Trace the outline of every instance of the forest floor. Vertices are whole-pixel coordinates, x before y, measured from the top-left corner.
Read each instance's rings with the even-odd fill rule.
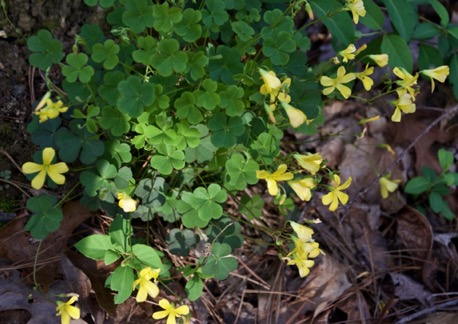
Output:
[[[448,85],[441,85],[431,97],[429,84],[425,83],[417,100],[417,112],[404,117],[399,125],[389,122],[392,111],[386,103],[377,102],[369,106],[356,101],[334,102],[324,108],[326,122],[313,137],[292,133],[288,135],[298,151],[319,151],[328,161],[328,167],[339,169],[342,179],[353,177],[353,183],[349,190],[350,203],[335,214],[319,203],[320,197],[298,207],[295,218],[319,218],[323,223],[315,225],[316,239],[326,254],[319,257],[309,276],[301,279],[296,270],[282,263],[273,248],[246,243],[236,254],[240,266],[225,282],[207,282],[203,297],[192,304],[192,314],[198,323],[424,323],[458,323],[458,234],[456,221],[451,222],[430,210],[424,197],[411,197],[402,190],[408,180],[420,174],[422,167],[427,166],[440,173],[437,150],[444,147],[458,157],[458,133],[457,104]],[[36,259],[37,245],[22,229],[28,212],[25,207],[26,198],[35,194],[18,167],[30,159],[35,148],[26,129],[32,115],[32,106],[46,91],[40,73],[29,65],[26,38],[42,28],[47,28],[70,49],[78,29],[83,23],[99,21],[101,12],[85,7],[80,0],[64,0],[60,2],[17,0],[0,14],[0,63],[0,323],[25,323],[33,319],[35,323],[57,323],[54,301],[47,296],[68,291],[70,287],[82,296],[82,323],[146,323],[151,321],[151,305],[139,306],[131,300],[116,307],[103,283],[110,269],[89,261],[70,248],[78,234],[73,231],[79,220],[84,220],[85,226],[107,228],[110,220],[101,215],[93,215],[77,203],[68,204],[64,209],[66,222],[57,233],[41,245],[41,251]],[[377,175],[387,170],[391,171],[391,179],[400,179],[400,189],[385,199],[381,198]],[[446,197],[452,212],[458,216],[458,199],[456,194]],[[273,226],[279,221],[273,210],[261,220]],[[245,232],[252,243],[264,240],[260,233]],[[361,119],[377,115],[383,117],[369,124],[360,124]],[[33,281],[41,281],[45,291],[33,290]],[[183,292],[183,287],[176,284],[171,289]],[[415,207],[423,207],[423,215]]]

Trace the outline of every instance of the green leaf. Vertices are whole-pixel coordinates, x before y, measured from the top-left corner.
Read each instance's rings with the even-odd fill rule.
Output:
[[[84,0],[84,3],[89,6],[96,6],[98,2],[99,4],[102,8],[107,9],[113,6],[115,0]]]
[[[99,116],[99,121],[101,125],[105,130],[109,130],[112,135],[116,137],[120,136],[127,133],[130,129],[129,121],[131,118],[126,114],[113,107],[109,106],[102,107],[102,113],[100,117]]]
[[[429,69],[443,65],[443,58],[440,52],[436,47],[425,44],[420,44],[418,63],[418,69],[421,70]]]
[[[270,38],[264,39],[262,50],[263,54],[270,58],[273,64],[283,66],[287,64],[290,58],[290,54],[296,50],[296,42],[292,38],[292,34],[288,32],[279,32],[276,38]]]
[[[118,166],[120,166],[124,163],[129,163],[132,159],[132,155],[130,151],[131,147],[126,143],[121,143],[118,139],[114,139],[110,141],[105,141],[105,152],[113,159],[118,163]]]
[[[195,275],[193,277],[189,279],[185,286],[185,290],[190,301],[196,301],[202,294],[204,285],[203,281],[199,276]]]
[[[185,72],[187,67],[188,57],[185,52],[179,50],[179,44],[177,40],[173,39],[163,39],[157,43],[157,50],[151,57],[151,65],[157,70],[159,74],[166,77],[172,75],[173,72],[181,73]]]
[[[161,177],[156,177],[153,179],[149,178],[141,179],[136,188],[134,194],[142,200],[142,205],[148,207],[159,208],[164,204],[165,200],[164,196],[162,194],[164,191],[164,184],[165,180]]]
[[[170,175],[174,169],[178,170],[182,169],[185,165],[185,161],[184,160],[185,156],[183,151],[179,150],[175,150],[172,145],[165,145],[160,149],[158,150],[158,154],[156,154],[150,159],[150,164],[154,169],[158,170],[160,174],[165,175]]]
[[[204,119],[202,114],[197,106],[197,102],[196,98],[192,92],[184,91],[179,98],[175,100],[174,105],[178,118],[185,120],[192,124],[197,124],[199,123]]]
[[[364,2],[364,6],[366,10],[366,14],[364,17],[360,17],[360,19],[361,23],[372,29],[381,30],[383,30],[383,24],[385,16],[384,15],[379,6],[379,5],[375,4],[373,0],[363,0]]]
[[[112,222],[109,229],[109,236],[111,240],[112,244],[120,247],[123,252],[128,252],[130,248],[129,246],[130,242],[130,238],[133,232],[133,230],[129,220],[120,215],[117,215]]]
[[[242,41],[247,41],[251,39],[254,35],[255,31],[247,22],[240,20],[241,21],[237,21],[231,22],[231,26],[233,30],[237,35],[240,39]]]
[[[432,210],[436,213],[440,213],[442,210],[445,203],[445,202],[442,197],[442,196],[435,192],[431,192],[429,195],[428,200],[429,198],[429,204]]]
[[[236,269],[238,265],[237,260],[233,257],[228,255],[231,253],[231,249],[229,245],[224,243],[214,243],[212,247],[212,254],[208,257],[207,261],[202,268],[202,272],[204,275],[213,276],[218,280],[224,280],[228,277],[230,272]]]
[[[187,73],[190,73],[192,79],[194,80],[198,80],[204,76],[206,72],[205,73],[205,69],[208,64],[209,60],[205,53],[201,51],[197,51],[199,52],[188,52],[189,60],[187,67]]]
[[[216,52],[211,53],[213,57],[210,56],[211,59],[208,67],[210,78],[214,80],[220,80],[226,84],[232,84],[236,83],[233,76],[238,74],[243,73],[244,66],[241,61],[243,53],[238,49],[221,45],[217,47]]]
[[[95,24],[84,24],[81,28],[79,35],[79,36],[83,38],[84,42],[84,46],[86,53],[90,54],[93,46],[98,43],[100,43],[104,42],[106,38],[104,34],[99,25]]]
[[[210,242],[215,242],[224,243],[228,244],[231,248],[233,250],[241,247],[243,243],[243,236],[241,233],[241,227],[240,223],[234,221],[226,217],[219,218],[221,219],[211,221],[207,229],[206,234],[208,238],[207,241]]]
[[[43,194],[27,199],[26,207],[33,213],[24,228],[29,231],[34,238],[39,239],[45,239],[51,233],[57,230],[59,227],[63,218],[62,208],[57,204],[57,199],[53,196]]]
[[[147,37],[142,36],[137,39],[137,45],[138,49],[134,51],[133,50],[132,56],[135,62],[141,63],[146,66],[152,64],[152,63],[151,59],[156,51],[156,41],[153,37],[148,35]]]
[[[212,160],[216,151],[217,151],[217,147],[212,144],[210,135],[208,136],[209,131],[207,127],[201,124],[194,126],[199,130],[200,136],[200,142],[198,146],[194,148],[188,147],[185,151],[185,162],[190,163],[197,161],[199,163],[201,163]]]
[[[106,250],[105,254],[103,258],[105,265],[109,265],[113,263],[121,258],[121,256],[118,252],[111,250]]]
[[[412,178],[407,184],[404,190],[406,193],[413,194],[420,194],[431,189],[432,185],[432,184],[429,180],[422,176]]]
[[[193,209],[197,211],[197,216],[208,223],[212,219],[217,219],[221,217],[223,213],[223,209],[221,203],[226,202],[227,198],[226,190],[223,189],[217,184],[212,183],[207,189],[200,187],[196,188],[193,193],[187,192],[183,192],[182,196],[182,200],[190,205]]]
[[[342,12],[331,16],[327,15],[332,12],[337,12],[343,6],[335,0],[328,0],[324,1],[320,0],[309,0],[310,5],[311,4],[313,11],[317,16],[329,30],[335,39],[336,39],[344,44],[350,44],[354,43],[355,35],[355,29],[354,24],[348,13]]]
[[[128,78],[118,83],[118,89],[120,96],[117,102],[117,108],[122,112],[127,114],[131,117],[138,117],[143,112],[145,108],[153,103],[155,99],[154,89],[154,85],[150,83],[142,83],[140,78],[135,76],[129,76]]]
[[[198,23],[202,20],[202,15],[200,11],[188,8],[183,11],[183,19],[179,23],[175,25],[175,30],[176,34],[182,37],[184,41],[191,43],[194,42],[200,38],[202,34],[202,26]]]
[[[266,164],[271,164],[276,156],[280,153],[279,144],[279,140],[274,137],[271,133],[263,132],[265,133],[260,134],[256,140],[250,145],[251,150],[250,152],[257,161],[262,162]]]
[[[442,207],[441,215],[448,220],[452,221],[454,220],[456,216],[455,215],[451,210],[447,202],[444,202],[443,209]]]
[[[147,266],[151,267],[154,269],[162,269],[162,263],[160,258],[156,250],[155,250],[150,246],[143,244],[134,244],[132,247],[132,251],[137,260],[140,262],[140,267],[136,270],[140,270]]]
[[[443,171],[448,171],[453,164],[454,158],[453,153],[442,148],[438,150],[438,157],[441,167]]]
[[[94,74],[94,69],[90,66],[86,65],[88,58],[86,54],[82,53],[75,54],[71,52],[66,58],[67,65],[62,66],[62,74],[66,77],[66,81],[70,83],[76,82],[78,80],[83,83],[89,83],[89,82]]]
[[[250,220],[261,217],[262,215],[262,210],[264,207],[264,201],[260,196],[256,194],[251,197],[247,195],[242,196],[240,200],[239,211],[240,213],[244,215]]]
[[[119,97],[118,85],[121,81],[125,79],[126,75],[119,71],[112,72],[106,72],[103,78],[104,84],[100,85],[98,89],[98,92],[103,99],[111,106],[116,106],[117,101]]]
[[[172,253],[176,255],[184,256],[188,256],[190,249],[194,248],[199,241],[199,236],[192,231],[188,229],[181,230],[177,228],[173,228],[167,236],[166,240],[168,244],[168,250]]]
[[[216,91],[218,86],[217,82],[209,79],[205,79],[202,83],[202,85],[205,90],[206,91],[200,90],[193,91],[197,99],[197,105],[204,108],[208,110],[213,110],[219,105],[221,100],[219,95]]]
[[[258,182],[258,178],[256,176],[256,171],[259,170],[259,165],[254,160],[250,159],[245,159],[243,155],[239,153],[234,153],[231,157],[226,163],[226,169],[227,175],[229,179],[228,184],[232,187],[237,190],[244,190],[247,186],[247,184],[255,184]]]
[[[418,15],[411,4],[406,0],[382,0],[386,7],[388,11],[389,16],[392,23],[403,40],[408,41],[410,40],[415,29],[418,19]],[[400,53],[404,49],[399,49]],[[390,60],[391,62],[391,55]]]
[[[412,74],[413,66],[413,61],[411,53],[409,47],[404,39],[399,36],[395,34],[391,34],[383,37],[381,45],[381,52],[389,55],[389,65],[392,67],[402,67]]]
[[[150,1],[146,0],[130,0],[128,1],[124,1],[125,10],[122,16],[122,20],[124,24],[131,28],[134,33],[138,34],[144,31],[148,27],[153,27],[154,23],[153,12],[153,7]]]
[[[177,210],[182,216],[181,220],[184,226],[188,228],[202,228],[208,225],[209,220],[205,220],[199,217],[196,209],[190,204],[182,200],[178,200],[180,201],[177,201],[177,207],[176,205]]]
[[[210,119],[208,123],[208,127],[212,132],[211,138],[212,144],[218,147],[230,147],[236,144],[237,138],[238,136],[242,135],[245,129],[242,118],[237,116],[228,118],[226,114],[220,112],[216,114]]]
[[[124,166],[119,169],[117,174],[115,178],[114,179],[115,184],[117,189],[121,190],[121,191],[128,188],[130,186],[129,185],[133,184],[135,180],[134,181],[132,171],[128,166]]]
[[[153,26],[158,32],[166,34],[173,30],[175,24],[179,23],[183,18],[182,13],[180,8],[175,7],[169,8],[167,1],[161,5],[157,4],[153,6],[153,11],[154,21]]]
[[[180,142],[176,143],[176,146],[178,150],[185,150],[187,147],[194,148],[198,146],[200,142],[200,134],[199,130],[195,127],[190,127],[188,123],[183,122],[175,125],[177,134],[181,139]]]
[[[245,109],[245,104],[243,100],[244,92],[243,88],[234,85],[230,85],[225,91],[220,92],[221,101],[220,106],[226,109],[227,116],[240,116],[244,113]]]
[[[114,299],[115,304],[121,304],[131,296],[134,279],[134,274],[132,268],[125,266],[118,266],[115,270],[110,277],[110,288],[118,292]]]
[[[92,49],[92,53],[91,57],[95,62],[99,63],[103,62],[104,69],[109,70],[113,69],[118,63],[119,59],[117,55],[119,52],[120,47],[113,40],[109,39],[104,42],[104,44],[99,43],[94,45]]]
[[[426,2],[430,4],[439,16],[440,18],[440,23],[442,27],[446,27],[449,24],[450,20],[449,13],[442,3],[439,2],[439,0],[427,0]]]
[[[225,4],[223,0],[206,0],[205,5],[206,9],[201,10],[202,14],[202,21],[205,26],[209,28],[213,32],[219,32],[220,27],[228,20],[229,16],[225,9]]]
[[[41,29],[43,30],[39,30],[36,36],[32,36],[27,39],[27,45],[28,49],[32,52],[29,57],[30,64],[42,70],[47,70],[53,64],[60,62],[64,55],[63,50],[63,46],[59,40],[53,38],[51,33],[47,30]]]
[[[75,244],[75,248],[81,253],[87,257],[94,260],[103,260],[107,251],[114,248],[108,235],[100,234],[95,234],[84,238],[79,241]]]
[[[436,24],[428,22],[424,22],[417,25],[414,32],[412,36],[413,39],[423,40],[432,38],[435,36],[440,34],[440,31]]]

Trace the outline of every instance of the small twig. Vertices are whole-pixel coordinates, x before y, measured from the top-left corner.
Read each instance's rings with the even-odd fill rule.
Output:
[[[1,153],[6,156],[17,169],[22,173],[22,169],[21,168],[16,162],[4,149],[0,149],[0,153]]]
[[[404,317],[395,323],[396,324],[402,324],[407,323],[417,318],[421,317],[425,315],[434,313],[440,310],[444,310],[452,306],[454,306],[458,305],[458,299],[454,300],[452,300],[441,304],[429,307],[413,314]]]
[[[400,162],[406,153],[410,151],[418,142],[423,136],[430,132],[430,130],[438,124],[443,120],[454,115],[458,112],[458,105],[456,105],[449,109],[442,115],[437,118],[420,133],[409,145],[405,150],[400,153],[396,160],[392,163],[383,171],[376,177],[364,188],[359,190],[357,194],[352,197],[347,205],[345,206],[342,218],[341,217],[340,222],[342,222],[348,214],[350,208],[353,203],[360,197],[367,193],[370,187],[376,183],[376,182],[393,168],[393,166]]]

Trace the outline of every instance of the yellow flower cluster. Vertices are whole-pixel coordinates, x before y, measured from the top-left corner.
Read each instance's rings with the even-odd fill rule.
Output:
[[[367,14],[365,9],[363,0],[346,0],[346,4],[344,8],[346,10],[351,11],[353,17],[353,21],[356,25],[359,21],[359,16],[363,17]]]
[[[395,67],[392,72],[400,79],[395,82],[399,87],[395,90],[399,98],[391,103],[395,106],[395,110],[391,118],[392,122],[400,122],[401,120],[402,113],[407,114],[413,113],[416,111],[415,98],[418,92],[416,87],[419,73],[412,75],[402,67]],[[434,79],[442,83],[445,81],[450,72],[449,67],[445,65],[432,69],[421,70],[420,73],[430,78],[431,82],[431,91],[434,91],[435,87]]]
[[[133,286],[133,291],[138,287],[138,292],[135,300],[139,303],[146,301],[148,295],[155,299],[159,294],[159,289],[157,285],[157,280],[160,273],[160,269],[152,269],[151,267],[147,267],[138,272],[138,279],[134,281]],[[167,318],[166,324],[176,324],[177,317],[178,318],[189,314],[189,307],[186,305],[182,305],[177,308],[166,299],[162,299],[157,303],[164,310],[160,311],[154,312],[152,316],[154,319],[158,319]],[[153,279],[154,282],[150,281]]]
[[[282,106],[285,111],[291,125],[294,129],[305,123],[309,124],[311,122],[301,110],[290,105],[291,99],[288,93],[291,83],[291,79],[287,78],[282,81],[277,77],[274,71],[267,71],[260,68],[259,70],[261,77],[264,82],[260,89],[260,93],[269,97],[269,102],[264,104],[264,107],[268,115],[271,122],[275,124],[276,120],[273,113],[277,107],[278,102]]]
[[[64,106],[62,101],[58,100],[57,102],[53,102],[50,98],[50,93],[48,92],[42,99],[35,109],[35,114],[39,116],[39,121],[40,123],[44,122],[49,119],[53,119],[59,116],[59,114],[67,111],[68,107]]]
[[[270,195],[277,196],[280,190],[277,182],[284,181],[288,181],[287,183],[302,201],[309,201],[312,195],[312,191],[316,186],[315,180],[311,177],[306,177],[293,180],[295,175],[291,172],[287,172],[287,164],[281,164],[276,171],[272,173],[265,170],[256,170],[256,177],[267,182],[268,191]],[[300,167],[314,176],[319,171],[322,166],[323,159],[321,155],[317,153],[313,154],[308,154],[304,155],[300,154],[293,154],[294,159],[295,159]]]
[[[309,260],[318,256],[322,252],[319,248],[319,244],[312,239],[312,236],[314,232],[312,228],[290,221],[291,225],[296,235],[292,235],[291,238],[294,243],[294,249],[285,257],[283,259],[289,265],[296,265],[299,271],[300,277],[305,277],[310,273],[310,269],[314,264],[314,260]]]
[[[56,316],[61,316],[61,324],[70,324],[71,320],[72,319],[76,319],[75,320],[80,318],[80,310],[78,307],[71,305],[77,301],[79,296],[76,294],[68,294],[73,296],[66,302],[60,301],[61,300],[56,301],[57,305],[56,309],[57,313]]]

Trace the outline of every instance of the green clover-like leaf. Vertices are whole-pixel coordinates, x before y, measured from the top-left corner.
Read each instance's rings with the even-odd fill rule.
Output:
[[[200,123],[203,119],[203,115],[197,106],[197,101],[195,96],[192,92],[186,91],[181,94],[181,96],[175,100],[174,105],[178,118],[185,120],[192,124],[196,124]]]
[[[227,115],[221,112],[216,114],[210,119],[208,123],[208,127],[212,132],[211,139],[212,143],[217,147],[230,147],[234,145],[237,141],[237,137],[243,134],[245,129],[242,118],[238,117],[239,116],[227,118]]]
[[[182,37],[184,41],[191,43],[194,42],[200,38],[202,34],[202,26],[198,23],[202,20],[202,15],[200,11],[188,8],[183,11],[182,16],[183,14],[183,19],[179,23],[175,25],[175,30],[176,34]]]
[[[90,66],[86,65],[88,58],[86,54],[82,53],[76,54],[72,53],[66,56],[66,61],[68,65],[62,65],[62,73],[66,78],[66,82],[72,83],[78,80],[83,83],[88,83],[91,79],[94,74],[94,69]]]
[[[176,7],[170,8],[167,2],[166,2],[161,5],[158,4],[153,6],[153,13],[154,19],[153,26],[158,32],[166,34],[173,30],[174,26],[182,20],[183,16],[180,8]]]
[[[113,139],[113,140],[105,142],[105,154],[107,154],[108,155],[118,163],[118,166],[120,166],[124,163],[129,163],[132,159],[132,155],[130,151],[130,146],[126,143],[122,143],[117,139]]]
[[[232,28],[234,32],[235,32],[242,42],[243,41],[247,41],[251,39],[254,35],[255,31],[247,22],[243,21],[236,21],[231,23]]]
[[[104,44],[99,43],[94,45],[92,49],[92,53],[91,57],[95,62],[99,63],[103,62],[104,69],[109,70],[113,69],[117,65],[119,61],[118,55],[120,47],[113,40],[109,39],[104,42]]]
[[[217,184],[212,183],[208,188],[208,189],[201,187],[196,188],[193,193],[187,192],[182,193],[182,200],[187,203],[191,205],[197,212],[197,216],[203,220],[208,223],[212,219],[217,219],[221,217],[223,213],[222,203],[226,202],[227,198],[227,194],[225,189],[223,189]]]
[[[265,55],[271,59],[273,64],[282,66],[287,64],[290,58],[290,54],[296,50],[296,42],[292,38],[292,34],[288,32],[281,31],[275,38],[270,38],[264,39],[262,51]]]
[[[130,0],[128,1],[124,1],[125,10],[122,16],[122,20],[124,24],[131,28],[133,32],[138,34],[144,31],[148,27],[153,27],[154,20],[153,17],[153,6],[151,2],[147,0]]]
[[[151,60],[156,51],[156,41],[153,37],[148,35],[147,37],[142,36],[137,39],[137,47],[140,49],[135,50],[132,54],[132,56],[135,62],[141,63],[146,66],[148,65],[152,65],[152,60]]]
[[[176,255],[187,256],[189,253],[190,249],[194,248],[199,241],[199,236],[192,231],[188,229],[181,230],[177,228],[173,228],[167,236],[166,240],[168,244],[168,248],[170,252]]]
[[[126,113],[131,117],[137,117],[143,112],[145,108],[153,103],[155,99],[154,89],[154,85],[150,83],[142,83],[140,78],[133,76],[129,76],[128,78],[118,83],[118,89],[120,96],[117,102],[117,107],[121,112]]]
[[[208,67],[210,78],[214,80],[220,80],[226,84],[235,84],[234,75],[238,74],[243,73],[244,66],[241,61],[242,54],[244,53],[239,49],[221,45],[217,47],[216,52],[210,53],[215,56],[209,63]]]
[[[229,16],[225,9],[225,4],[223,0],[209,0],[204,2],[207,9],[202,9],[202,22],[213,32],[219,32],[219,28],[229,19]]]
[[[33,214],[25,226],[25,229],[29,231],[34,238],[39,239],[44,239],[51,233],[58,229],[63,218],[63,213],[60,206],[56,206],[57,200],[54,196],[45,195],[44,193],[28,199],[26,206]]]
[[[29,61],[33,66],[37,67],[42,70],[47,70],[53,64],[60,62],[64,55],[63,50],[63,46],[59,40],[53,38],[51,33],[47,30],[39,30],[36,36],[32,36],[27,39],[27,45],[29,49],[32,53],[29,57]]]
[[[201,163],[212,160],[216,151],[217,151],[217,147],[212,144],[210,135],[208,136],[209,132],[208,128],[204,125],[199,124],[194,127],[199,130],[200,136],[200,141],[198,146],[194,148],[188,147],[185,151],[185,161],[188,163],[196,162]]]
[[[168,175],[172,173],[174,169],[178,170],[182,169],[185,165],[184,159],[185,157],[184,152],[180,150],[176,150],[172,145],[161,145],[158,150],[158,154],[156,154],[151,158],[150,163],[153,168],[159,171],[163,175]]]
[[[110,191],[111,189],[109,180],[114,178],[117,174],[117,170],[115,166],[110,164],[108,161],[99,159],[96,163],[96,170],[89,170],[83,171],[80,175],[80,181],[84,188],[85,193],[90,197],[94,197],[100,192],[103,194]]]
[[[127,114],[121,112],[117,109],[113,107],[109,106],[104,106],[102,110],[101,116],[99,117],[99,121],[103,128],[110,131],[113,136],[120,136],[128,132],[130,128],[129,122],[130,118]]]
[[[251,159],[246,159],[243,155],[239,153],[234,153],[231,157],[226,163],[226,170],[228,178],[228,185],[237,190],[244,190],[247,186],[247,184],[255,184],[259,181],[256,176],[256,171],[260,169],[258,163]]]
[[[205,75],[205,68],[208,64],[209,60],[205,53],[201,51],[197,51],[199,52],[193,52],[188,53],[189,57],[188,69],[192,79],[194,80],[198,80],[201,78]]]
[[[217,92],[218,83],[210,79],[205,79],[202,83],[202,85],[205,90],[197,90],[193,92],[197,98],[197,105],[204,108],[208,110],[212,110],[216,108],[219,104],[221,100],[219,95]]]
[[[236,269],[238,265],[237,260],[232,256],[230,256],[231,248],[228,244],[224,243],[219,243],[217,242],[213,244],[211,254],[202,268],[202,273],[205,275],[214,277],[219,280],[224,280],[228,277],[230,272]]]
[[[165,76],[170,76],[174,72],[181,73],[185,72],[187,67],[188,57],[186,53],[179,50],[179,44],[177,40],[173,39],[162,39],[157,45],[157,51],[152,55],[151,59],[151,65],[157,70],[160,75]]]
[[[250,219],[258,218],[262,216],[262,210],[264,207],[265,202],[264,201],[260,196],[256,194],[251,197],[247,195],[242,196],[240,202],[239,208],[239,212],[244,215],[249,219],[252,220]]]
[[[227,116],[241,116],[245,109],[245,104],[242,99],[244,95],[244,92],[243,88],[234,85],[230,85],[225,91],[220,92],[221,101],[220,106],[226,109]]]

